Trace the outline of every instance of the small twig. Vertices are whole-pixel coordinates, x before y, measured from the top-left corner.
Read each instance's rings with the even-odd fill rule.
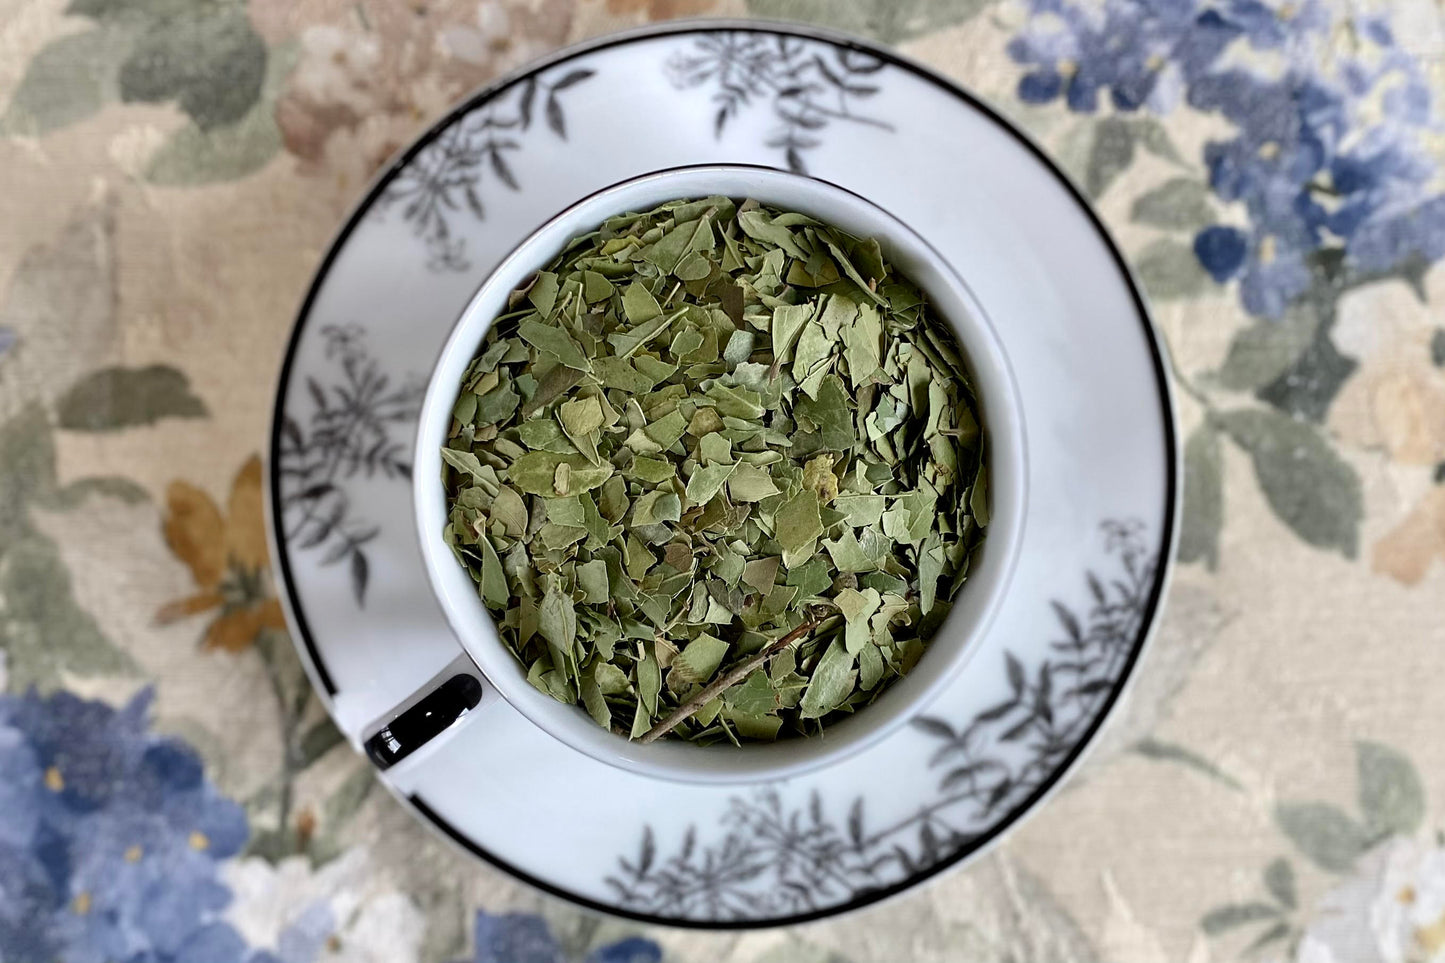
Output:
[[[744,679],[755,669],[769,658],[801,639],[819,625],[821,620],[814,618],[807,621],[739,664],[676,709],[644,734],[638,741],[643,744],[654,742],[693,715],[719,695]]]

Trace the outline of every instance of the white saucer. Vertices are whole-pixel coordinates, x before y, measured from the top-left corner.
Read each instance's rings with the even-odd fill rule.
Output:
[[[1030,508],[1011,592],[965,670],[917,720],[877,745],[805,778],[734,788],[665,782],[602,764],[551,738],[504,704],[428,745],[381,777],[422,817],[471,852],[541,889],[605,912],[671,925],[748,927],[798,922],[844,912],[895,894],[975,855],[1057,787],[1119,698],[1154,624],[1176,538],[1178,452],[1163,353],[1123,259],[1079,194],[1024,135],[950,82],[883,49],[802,27],[712,21],[654,27],[573,48],[477,94],[425,134],[373,186],[328,253],[299,315],[282,371],[269,463],[274,546],[294,637],[333,716],[355,746],[464,657],[431,593],[418,551],[408,465],[424,381],[457,317],[487,273],[525,236],[580,197],[647,171],[700,163],[762,164],[804,171],[865,195],[915,229],[953,264],[998,330],[1024,399]]]

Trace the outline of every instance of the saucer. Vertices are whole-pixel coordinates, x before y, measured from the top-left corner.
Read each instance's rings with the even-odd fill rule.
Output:
[[[1029,508],[1013,582],[965,667],[909,724],[844,760],[795,778],[728,787],[672,782],[602,763],[546,734],[484,686],[485,716],[435,738],[379,777],[419,816],[465,849],[534,886],[600,911],[668,925],[746,928],[800,922],[856,909],[905,890],[981,852],[1060,784],[1120,697],[1154,625],[1176,539],[1178,449],[1163,353],[1126,263],[1080,195],[1027,137],[955,85],[884,49],[814,29],[744,21],[659,24],[564,51],[476,94],[429,130],[376,180],[331,247],[303,304],[283,364],[271,444],[269,493],[274,554],[294,639],[336,723],[357,747],[439,681],[471,668],[428,585],[413,521],[410,459],[427,378],[457,318],[485,278],[525,237],[581,197],[654,170],[704,164],[756,164],[807,174],[860,194],[908,225],[949,261],[993,324],[1018,384],[1024,422]]]

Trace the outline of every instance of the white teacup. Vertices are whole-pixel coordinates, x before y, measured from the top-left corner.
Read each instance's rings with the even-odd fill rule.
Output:
[[[881,740],[923,709],[958,673],[995,614],[1006,591],[1022,539],[1026,500],[1024,428],[1016,384],[995,332],[957,273],[930,245],[899,220],[855,193],[807,176],[754,166],[710,165],[663,170],[617,184],[582,199],[548,221],[520,245],[484,281],[457,322],[432,373],[421,414],[414,464],[414,500],[421,547],[430,582],[458,639],[483,676],[506,702],[545,732],[597,760],[650,776],[702,783],[730,783],[787,778],[843,758]],[[803,213],[855,235],[877,238],[887,259],[926,293],[939,316],[952,325],[970,366],[988,448],[990,519],[986,537],[951,612],[918,664],[871,705],[828,727],[822,735],[767,744],[697,746],[679,741],[631,742],[599,727],[580,707],[561,704],[528,684],[524,667],[504,645],[470,575],[459,565],[442,537],[448,516],[440,456],[463,375],[496,316],[503,312],[510,293],[559,254],[572,238],[590,232],[612,215],[649,209],[667,201],[712,195],[755,199],[767,205]],[[465,702],[487,708],[487,693],[465,679]],[[485,712],[472,712],[469,724],[485,724]]]

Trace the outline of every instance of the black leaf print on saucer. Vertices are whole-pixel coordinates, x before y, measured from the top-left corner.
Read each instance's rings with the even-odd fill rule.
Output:
[[[665,65],[670,81],[679,89],[713,86],[717,108],[713,118],[714,134],[720,139],[731,119],[757,104],[768,104],[779,123],[765,143],[781,151],[790,171],[807,173],[803,152],[822,145],[822,133],[834,120],[893,131],[891,123],[855,112],[855,102],[874,96],[880,89],[875,78],[885,63],[861,51],[825,46],[788,36],[738,32],[717,32],[698,38],[689,50],[676,53]]]
[[[1085,574],[1091,604],[1083,618],[1058,600],[1051,603],[1063,634],[1049,644],[1053,653],[1030,672],[1013,653],[1004,653],[1010,695],[957,728],[938,718],[920,717],[913,726],[941,742],[929,766],[945,770],[938,787],[952,802],[975,804],[977,817],[986,818],[1022,800],[1047,783],[1089,731],[1141,634],[1157,561],[1147,556],[1138,522],[1109,521],[1102,525],[1108,551],[1118,557],[1122,571],[1105,584],[1093,571]],[[1003,752],[1002,744],[1015,744],[1015,748]]]
[[[560,94],[595,75],[591,68],[574,68],[554,78],[533,74],[457,122],[450,124],[425,148],[401,168],[377,199],[376,210],[389,211],[400,206],[402,216],[427,247],[429,269],[440,271],[461,271],[470,268],[465,241],[456,219],[465,213],[479,221],[486,217],[483,200],[484,178],[491,177],[513,192],[523,189],[512,163],[533,128],[539,99],[546,126],[557,139],[567,140],[566,114]]]
[[[396,386],[370,353],[363,332],[355,326],[327,326],[322,333],[326,340],[326,358],[339,366],[336,378],[324,385],[313,376],[306,379],[307,395],[313,407],[303,422],[288,410],[282,420],[277,469],[281,492],[278,505],[283,541],[300,550],[323,550],[321,565],[347,564],[354,598],[363,604],[371,567],[364,547],[381,532],[374,524],[354,517],[347,483],[354,479],[378,476],[409,481],[411,476],[408,445],[411,426],[418,417],[425,384],[417,377]]]
[[[1108,554],[1117,560],[1117,570],[1106,578],[1090,571],[1083,574],[1089,601],[1081,610],[1054,601],[1061,636],[1049,643],[1050,655],[1032,668],[1011,652],[1005,652],[1003,668],[1009,696],[960,723],[926,715],[913,721],[914,728],[938,744],[927,765],[940,773],[932,794],[910,815],[880,826],[869,824],[864,798],[858,796],[838,811],[815,788],[801,801],[772,788],[730,799],[717,842],[700,843],[697,826],[689,826],[674,853],[661,855],[653,827],[646,827],[635,856],[618,858],[617,872],[605,879],[623,908],[665,917],[733,921],[796,915],[846,903],[911,878],[952,857],[997,826],[1058,775],[1098,720],[1146,626],[1146,614],[1158,560],[1148,553],[1140,521],[1107,521],[1101,526]]]

